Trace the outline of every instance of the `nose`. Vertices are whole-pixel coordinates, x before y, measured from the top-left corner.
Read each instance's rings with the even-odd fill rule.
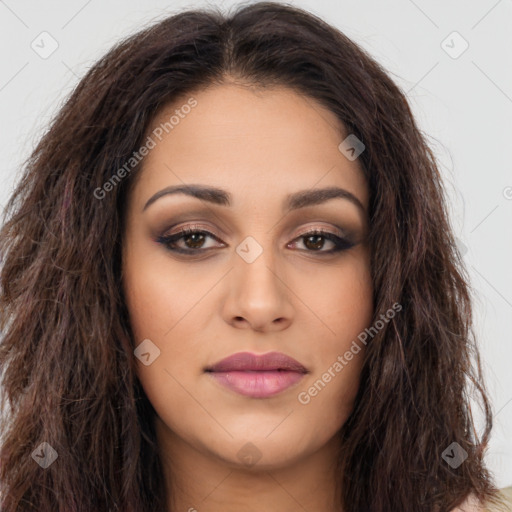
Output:
[[[228,290],[223,308],[223,315],[226,321],[234,327],[262,332],[283,330],[290,326],[293,320],[294,310],[291,300],[292,295],[291,284],[286,282],[286,275],[276,267],[276,262],[271,249],[266,249],[253,261],[245,259],[236,252],[233,256],[234,269],[229,273],[227,285]]]

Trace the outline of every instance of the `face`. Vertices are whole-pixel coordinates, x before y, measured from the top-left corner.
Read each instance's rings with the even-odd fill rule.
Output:
[[[337,148],[346,135],[335,115],[310,98],[305,98],[287,88],[255,89],[231,84],[213,86],[177,101],[158,114],[147,134],[154,140],[127,203],[123,253],[123,284],[136,348],[138,377],[157,414],[156,423],[159,439],[172,450],[185,445],[211,458],[235,465],[247,465],[248,457],[264,468],[284,467],[320,450],[333,440],[353,408],[365,349],[351,350],[358,335],[370,324],[373,311],[368,245],[368,188],[358,162],[349,160]],[[329,194],[317,193],[326,188],[339,191]],[[175,116],[165,130],[158,128]]]

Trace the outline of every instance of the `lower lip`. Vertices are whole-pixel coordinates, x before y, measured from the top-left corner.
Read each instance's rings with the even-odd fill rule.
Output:
[[[211,372],[210,375],[221,384],[230,389],[242,395],[249,396],[255,398],[265,398],[277,395],[295,384],[303,378],[305,374],[293,371],[277,371],[240,371],[218,372]]]

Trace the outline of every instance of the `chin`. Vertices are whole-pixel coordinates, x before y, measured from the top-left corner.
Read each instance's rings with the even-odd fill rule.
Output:
[[[329,441],[325,439],[316,437],[313,432],[302,432],[295,429],[288,431],[284,430],[278,434],[274,432],[269,435],[269,431],[261,432],[252,432],[246,435],[234,435],[233,439],[226,440],[223,446],[216,445],[212,451],[212,445],[207,440],[203,440],[204,446],[208,446],[215,456],[234,469],[246,469],[251,472],[266,471],[284,469],[298,463],[301,459],[310,456],[324,447]]]

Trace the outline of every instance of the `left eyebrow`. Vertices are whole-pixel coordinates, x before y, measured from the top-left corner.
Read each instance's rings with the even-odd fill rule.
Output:
[[[290,210],[293,210],[323,203],[329,200],[337,198],[348,200],[358,207],[363,213],[367,213],[361,201],[353,194],[345,189],[337,187],[326,187],[328,188],[302,190],[288,195],[285,202],[286,207]]]
[[[286,196],[282,209],[294,210],[310,206],[321,204],[329,200],[337,198],[347,200],[351,202],[355,205],[365,214],[366,210],[360,200],[353,194],[345,189],[337,187],[328,187],[320,189],[308,189],[295,192]],[[159,191],[149,198],[145,204],[143,210],[144,211],[152,204],[163,196],[177,194],[184,194],[217,205],[230,207],[232,204],[232,197],[230,193],[222,189],[198,184],[191,184],[189,185],[179,185],[167,187]]]

